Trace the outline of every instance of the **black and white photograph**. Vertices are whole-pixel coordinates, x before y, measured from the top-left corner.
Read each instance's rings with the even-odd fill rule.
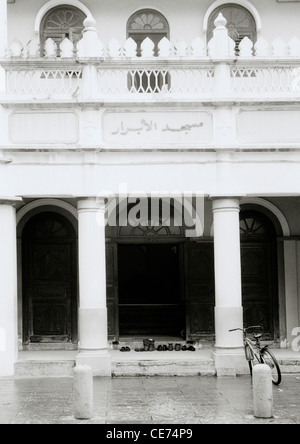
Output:
[[[156,440],[200,440],[200,425],[223,424],[267,425],[300,424],[300,0],[0,0],[0,425],[100,425],[98,437],[102,440],[127,440],[140,443]]]

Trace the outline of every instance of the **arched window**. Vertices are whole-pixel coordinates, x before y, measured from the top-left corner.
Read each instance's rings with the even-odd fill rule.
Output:
[[[141,55],[141,44],[148,36],[155,44],[155,56],[158,52],[158,43],[165,37],[169,38],[169,25],[165,17],[160,13],[154,10],[143,10],[136,13],[129,19],[127,26],[127,36],[132,38],[136,42],[138,46],[138,55]]]
[[[255,19],[249,10],[242,6],[233,3],[229,4],[223,5],[218,8],[210,15],[208,23],[207,34],[207,41],[209,42],[213,36],[213,31],[215,27],[214,22],[221,12],[227,21],[227,27],[229,32],[229,36],[236,42],[236,50],[238,54],[239,49],[239,45],[242,40],[247,36],[255,45],[257,38],[257,30],[256,23]]]
[[[170,38],[169,31],[169,25],[165,17],[160,13],[154,10],[149,9],[138,12],[131,16],[127,24],[127,37],[133,39],[137,44],[137,54],[140,58],[142,54],[141,47],[142,43],[147,37],[151,39],[155,45],[154,50],[154,55],[158,56],[159,51],[158,44],[164,38]],[[151,71],[141,71],[137,73],[134,72],[129,78],[128,84],[130,91],[141,93],[157,93],[164,89],[167,90],[170,84],[170,77],[168,73],[163,73],[159,71],[149,70]]]
[[[40,32],[41,50],[42,56],[45,42],[49,38],[53,39],[58,45],[66,38],[72,41],[75,45],[82,37],[82,32],[84,28],[83,23],[87,16],[79,9],[70,5],[63,5],[50,10],[44,17],[41,23]]]

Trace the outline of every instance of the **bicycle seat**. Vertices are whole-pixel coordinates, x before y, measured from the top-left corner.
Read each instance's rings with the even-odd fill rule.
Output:
[[[254,334],[254,338],[257,339],[261,339],[263,335],[261,334]]]

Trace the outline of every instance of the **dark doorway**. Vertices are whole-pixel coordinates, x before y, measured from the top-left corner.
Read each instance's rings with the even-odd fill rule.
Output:
[[[168,244],[153,244],[145,245],[138,244],[134,245],[119,245],[118,257],[119,281],[119,323],[121,336],[180,336],[181,331],[185,329],[185,321],[184,304],[182,299],[180,245]]]
[[[46,212],[33,217],[24,228],[22,241],[23,253],[23,309],[24,343],[64,343],[77,341],[77,277],[76,254],[76,236],[74,228],[68,220],[59,214]]]

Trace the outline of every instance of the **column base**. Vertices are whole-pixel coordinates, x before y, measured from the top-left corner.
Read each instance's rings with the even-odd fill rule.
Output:
[[[218,377],[234,377],[249,374],[249,368],[248,363],[245,358],[245,353],[243,348],[232,348],[224,349],[215,347],[212,353],[213,357],[215,361],[216,372]]]
[[[10,377],[14,376],[15,372],[15,366],[16,360],[12,359],[8,357],[3,353],[0,352],[0,378],[3,377]]]
[[[102,377],[111,378],[112,374],[112,366],[111,355],[107,352],[85,351],[81,351],[76,358],[76,366],[87,366],[91,367],[94,377]]]

